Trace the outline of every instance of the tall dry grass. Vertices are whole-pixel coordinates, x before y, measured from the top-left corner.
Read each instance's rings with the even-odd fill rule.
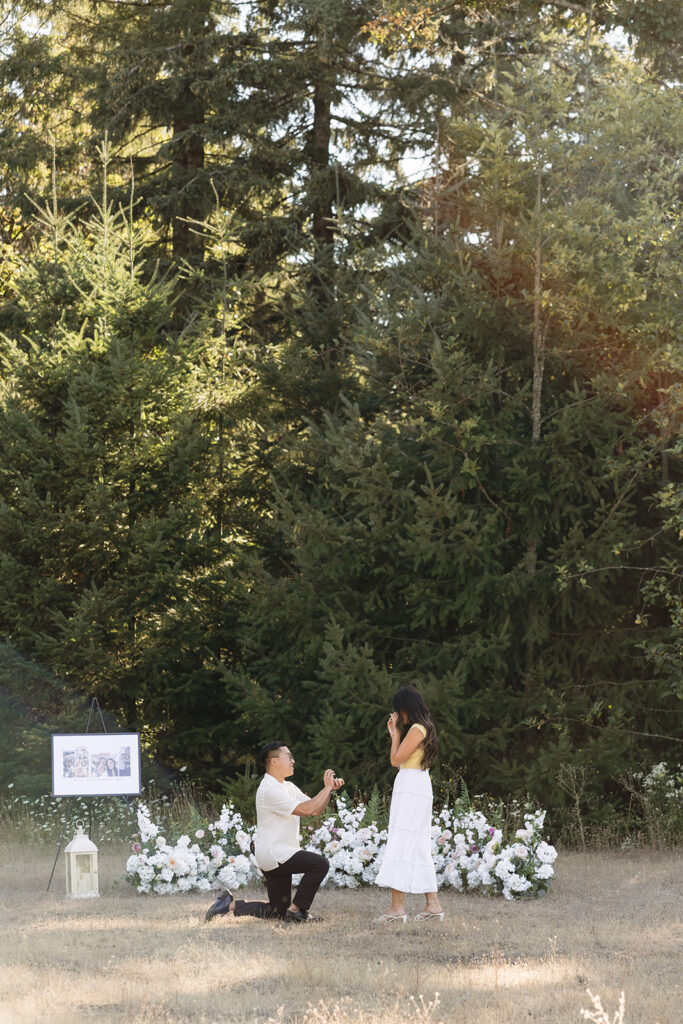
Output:
[[[248,1024],[398,1024],[405,1021],[439,1024],[520,1024],[524,1021],[581,1024],[581,1009],[592,1005],[586,989],[600,995],[607,1019],[612,1020],[623,989],[626,1001],[625,1024],[678,1024],[681,1018],[682,866],[678,852],[576,853],[560,856],[553,893],[543,900],[509,903],[444,891],[445,921],[380,927],[372,922],[388,902],[380,890],[321,891],[314,907],[325,921],[305,926],[285,925],[252,919],[218,918],[207,926],[203,919],[210,896],[140,897],[120,881],[127,850],[114,846],[100,851],[101,899],[84,901],[66,900],[61,863],[48,895],[45,891],[55,851],[36,851],[13,844],[0,848],[1,923],[0,942],[0,1021],[4,1024],[110,1024],[215,1024],[226,1021]],[[417,912],[421,901],[415,896],[410,907]]]

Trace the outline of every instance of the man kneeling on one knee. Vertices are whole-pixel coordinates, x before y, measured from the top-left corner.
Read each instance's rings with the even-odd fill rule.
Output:
[[[321,855],[300,849],[299,830],[300,818],[320,815],[328,805],[331,794],[344,785],[344,780],[336,778],[333,769],[325,770],[323,789],[311,799],[288,779],[294,772],[294,759],[286,744],[279,740],[265,744],[260,753],[265,772],[256,794],[257,827],[255,837],[255,859],[265,878],[269,902],[235,900],[230,892],[225,892],[206,912],[207,921],[216,915],[232,912],[237,916],[252,916],[301,922],[315,919],[308,913],[313,900],[329,869],[328,860]],[[292,877],[296,874],[303,874],[293,901],[291,897]]]

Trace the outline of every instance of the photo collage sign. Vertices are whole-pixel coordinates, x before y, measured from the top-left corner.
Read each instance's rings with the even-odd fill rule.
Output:
[[[131,795],[140,793],[140,739],[138,733],[90,733],[86,734],[52,734],[52,792],[54,796]]]

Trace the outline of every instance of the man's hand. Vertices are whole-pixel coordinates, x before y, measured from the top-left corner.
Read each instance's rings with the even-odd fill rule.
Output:
[[[324,788],[335,791],[341,788],[344,784],[344,780],[336,777],[333,769],[327,769],[324,774]]]
[[[340,789],[344,784],[344,780],[335,776],[334,770],[328,768],[324,773],[324,785],[322,790],[314,797],[303,802],[295,807],[292,813],[299,816],[316,816],[322,813],[328,805],[332,792]]]

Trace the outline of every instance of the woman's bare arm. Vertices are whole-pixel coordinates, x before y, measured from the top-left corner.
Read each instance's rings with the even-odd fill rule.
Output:
[[[392,744],[390,756],[390,763],[395,767],[400,767],[415,751],[423,742],[425,738],[420,729],[413,725],[408,731],[402,741],[397,726],[392,733]]]

